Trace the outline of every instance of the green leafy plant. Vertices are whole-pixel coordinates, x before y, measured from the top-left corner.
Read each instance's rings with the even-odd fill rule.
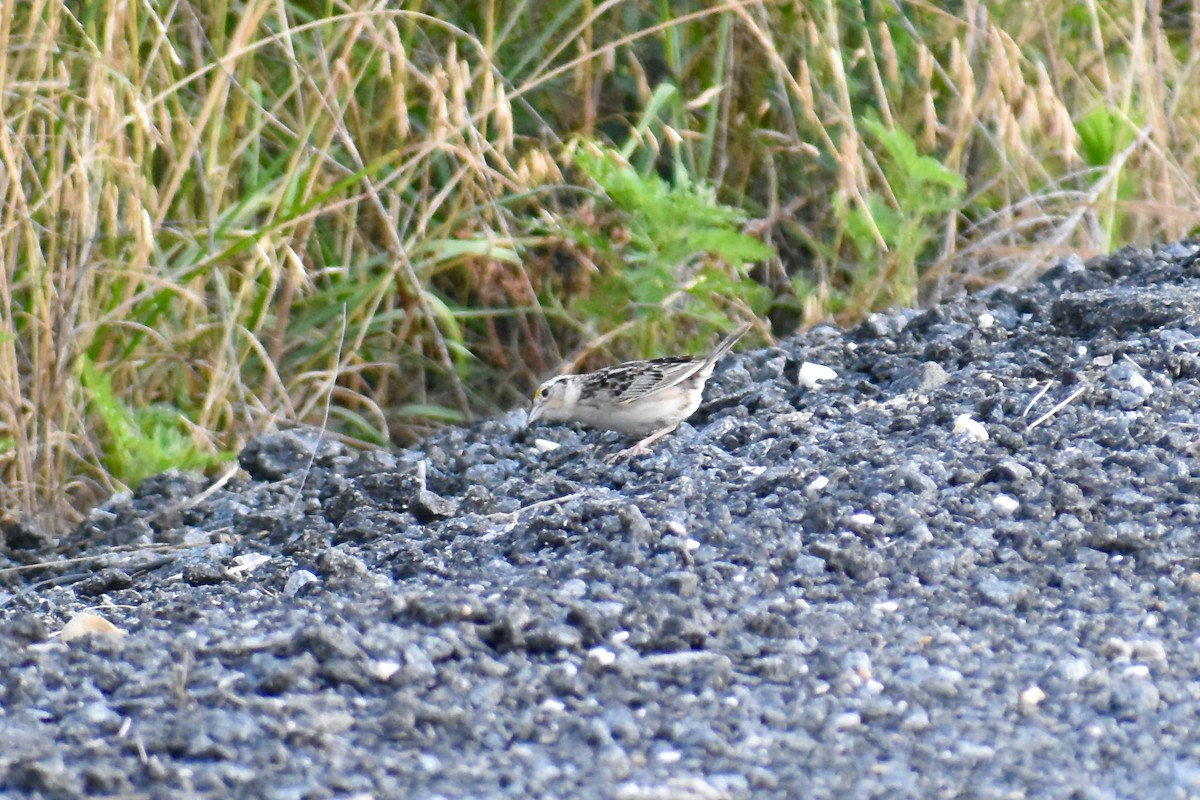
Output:
[[[1108,201],[1102,215],[1106,237],[1105,250],[1115,246],[1125,217],[1120,210],[1121,202],[1133,199],[1137,186],[1125,169],[1126,151],[1137,135],[1137,127],[1126,115],[1117,110],[1101,105],[1092,110],[1074,125],[1079,138],[1080,153],[1088,166],[1094,168],[1092,186],[1108,180],[1103,195]]]
[[[90,405],[104,426],[100,439],[103,452],[101,459],[113,477],[134,488],[144,479],[172,468],[184,470],[208,467],[233,458],[235,454],[229,451],[212,454],[199,448],[189,433],[186,418],[176,409],[164,404],[156,404],[140,409],[131,409],[118,399],[112,387],[112,378],[88,359],[84,359],[81,368],[81,382],[90,397]]]
[[[867,194],[867,208],[852,207],[843,195],[835,198],[835,207],[862,264],[879,264],[875,269],[863,268],[855,278],[862,285],[871,285],[866,293],[868,307],[874,306],[883,294],[899,305],[910,305],[916,302],[923,258],[946,214],[953,214],[960,206],[966,180],[933,157],[920,154],[912,137],[903,130],[887,127],[878,121],[867,119],[860,124],[879,142],[881,150],[877,155],[891,197],[878,189]],[[886,252],[878,245],[882,238]]]
[[[577,141],[570,151],[576,167],[602,190],[608,213],[607,231],[621,231],[618,237],[577,226],[573,231],[575,239],[608,256],[608,265],[588,295],[575,301],[575,307],[602,327],[610,327],[631,316],[643,327],[650,325],[673,327],[675,322],[685,317],[718,325],[728,318],[730,305],[740,303],[755,314],[762,314],[770,300],[769,292],[746,275],[750,265],[774,256],[774,249],[739,229],[748,217],[742,210],[718,203],[713,188],[678,169],[671,183],[653,172],[653,165],[636,171],[619,152],[584,141]],[[668,347],[670,337],[650,337]]]

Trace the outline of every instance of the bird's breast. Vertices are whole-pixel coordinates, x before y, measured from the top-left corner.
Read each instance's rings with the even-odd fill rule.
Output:
[[[629,435],[645,435],[677,424],[687,418],[698,408],[700,398],[698,392],[695,397],[682,393],[669,391],[623,404],[615,404],[608,408],[576,408],[577,417],[580,422],[591,427],[613,430]]]

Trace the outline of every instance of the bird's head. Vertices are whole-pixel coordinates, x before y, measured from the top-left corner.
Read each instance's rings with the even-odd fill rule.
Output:
[[[571,419],[573,410],[579,398],[582,384],[578,376],[567,375],[553,378],[541,384],[534,394],[532,407],[527,418],[527,425],[531,425],[540,419],[547,421],[562,421]]]

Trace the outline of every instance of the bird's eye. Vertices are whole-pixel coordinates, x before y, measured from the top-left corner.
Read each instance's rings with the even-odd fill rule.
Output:
[[[548,394],[548,389],[544,386],[538,389],[535,397],[540,400],[546,398]]]

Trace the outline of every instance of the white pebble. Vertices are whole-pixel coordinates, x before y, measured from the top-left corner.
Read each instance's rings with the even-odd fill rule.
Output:
[[[798,383],[806,388],[815,389],[823,381],[831,381],[837,379],[837,373],[831,368],[827,366],[806,361],[801,366],[799,370]]]
[[[1020,703],[1023,708],[1028,709],[1034,708],[1041,704],[1046,698],[1045,692],[1037,685],[1033,685],[1021,692],[1020,697]]]
[[[1132,390],[1144,397],[1148,397],[1153,394],[1154,390],[1152,385],[1146,378],[1139,374],[1134,374],[1129,381]]]
[[[595,647],[587,652],[587,660],[593,664],[600,667],[607,667],[612,665],[616,660],[616,655],[609,649],[602,647]]]
[[[962,434],[978,441],[986,441],[990,438],[986,429],[980,421],[974,419],[969,413],[964,413],[957,416],[954,421],[953,432],[956,434]]]
[[[379,681],[387,681],[402,667],[398,662],[385,660],[378,660],[371,663],[373,674]]]
[[[993,505],[997,510],[1006,515],[1010,515],[1016,511],[1020,506],[1019,501],[1008,495],[1003,494],[996,496],[993,500]]]

